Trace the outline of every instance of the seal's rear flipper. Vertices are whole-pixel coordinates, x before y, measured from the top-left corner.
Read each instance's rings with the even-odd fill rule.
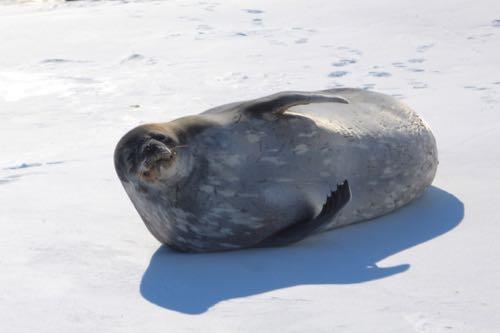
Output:
[[[313,233],[317,229],[325,224],[330,222],[337,213],[348,203],[351,198],[351,194],[348,182],[345,180],[343,184],[337,186],[336,191],[332,191],[328,197],[321,211],[313,220],[301,221],[279,231],[253,246],[258,247],[264,247],[285,246],[300,241]]]
[[[348,104],[349,102],[344,98],[326,93],[289,92],[283,92],[248,102],[244,105],[242,107],[243,112],[251,116],[264,117],[269,116],[273,117],[284,113],[288,108],[299,105],[304,105],[314,103],[339,103]]]

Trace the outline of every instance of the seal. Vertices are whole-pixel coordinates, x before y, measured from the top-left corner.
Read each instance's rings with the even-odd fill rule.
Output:
[[[409,107],[387,95],[358,89],[335,89],[313,92],[283,92],[253,100],[233,103],[213,108],[198,115],[184,117],[165,123],[140,125],[129,132],[117,143],[114,156],[116,171],[127,193],[150,232],[161,242],[178,251],[191,252],[219,251],[253,247],[283,246],[297,242],[312,234],[387,214],[419,197],[433,180],[438,164],[436,142],[428,126]]]

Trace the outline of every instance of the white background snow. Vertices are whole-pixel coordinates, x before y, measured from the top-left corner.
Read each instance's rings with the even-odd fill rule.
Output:
[[[413,1],[408,0],[352,1],[311,0],[267,1],[180,1],[29,2],[2,1],[0,12],[0,332],[489,332],[500,332],[500,201],[500,4],[499,0]],[[440,164],[434,184],[418,202],[384,218],[319,235],[289,248],[196,255],[176,254],[164,248],[148,233],[115,175],[112,158],[114,145],[127,130],[145,122],[163,122],[225,103],[258,97],[283,90],[317,90],[340,86],[361,87],[396,96],[416,110],[432,128],[438,143]]]

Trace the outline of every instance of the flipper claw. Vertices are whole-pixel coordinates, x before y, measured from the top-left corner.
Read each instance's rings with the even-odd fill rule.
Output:
[[[312,220],[300,221],[279,231],[256,244],[255,247],[272,247],[289,245],[304,239],[310,235],[316,230],[325,224],[330,222],[351,199],[351,192],[347,179],[342,184],[338,185],[335,191],[332,191],[327,197],[326,201],[318,215],[314,218]]]

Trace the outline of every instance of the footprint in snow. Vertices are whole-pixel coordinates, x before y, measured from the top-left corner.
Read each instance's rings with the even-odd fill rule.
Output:
[[[328,77],[342,77],[348,74],[350,72],[346,71],[335,71],[330,73],[329,73]]]
[[[429,44],[426,44],[418,46],[416,50],[417,52],[422,53],[435,46],[434,45],[433,43]]]
[[[41,63],[64,63],[71,62],[71,60],[59,58],[53,58],[49,59],[46,59],[41,61]]]
[[[360,56],[364,53],[363,52],[359,50],[355,49],[352,49],[348,50],[349,53]]]
[[[132,61],[143,60],[145,58],[144,55],[138,54],[139,53],[135,53],[130,55],[124,59],[122,60],[125,61]]]
[[[345,51],[351,54],[358,55],[358,56],[362,55],[362,52],[359,50],[355,49],[345,46],[340,46],[336,48],[339,50]]]
[[[428,87],[429,86],[425,83],[421,82],[412,82],[411,85],[413,89],[424,89]]]
[[[9,167],[4,168],[4,170],[13,170],[29,168],[34,167],[38,167],[43,165],[40,163],[23,163],[21,164]]]
[[[370,74],[368,75],[375,77],[389,77],[392,75],[388,72],[380,71],[373,71],[368,73]]]
[[[364,84],[361,86],[363,90],[369,90],[374,88],[375,86],[375,84],[373,83],[366,83],[368,84]]]
[[[391,64],[395,67],[402,68],[408,67],[407,66],[407,65],[401,62],[395,62]]]
[[[28,163],[24,162],[20,164],[8,167],[3,168],[3,170],[14,170],[25,169],[35,167],[39,167],[43,165],[44,164],[49,165],[53,165],[62,164],[66,162],[64,161],[48,161],[50,162],[42,163],[36,162],[32,163]]]
[[[357,63],[358,62],[354,59],[342,59],[332,64],[332,66],[337,67],[342,67],[353,64]]]
[[[77,63],[81,64],[88,63],[91,61],[79,60],[75,60],[60,58],[50,58],[40,61],[40,64],[47,65],[47,66],[52,65],[57,66],[55,65],[73,64]]]
[[[422,63],[426,61],[426,59],[422,58],[411,58],[413,59],[409,59],[408,62],[411,63]]]
[[[152,58],[148,58],[143,55],[138,53],[134,53],[121,60],[121,64],[139,62],[145,61],[149,64],[155,64],[156,62],[156,60]]]
[[[244,11],[251,14],[260,14],[264,13],[264,11],[256,9],[245,9]]]
[[[463,88],[477,91],[481,91],[488,90],[488,88],[484,87],[470,86],[469,84],[468,86],[464,86]]]
[[[252,23],[255,25],[262,25],[262,19],[258,18],[254,18],[253,20],[252,18]]]

